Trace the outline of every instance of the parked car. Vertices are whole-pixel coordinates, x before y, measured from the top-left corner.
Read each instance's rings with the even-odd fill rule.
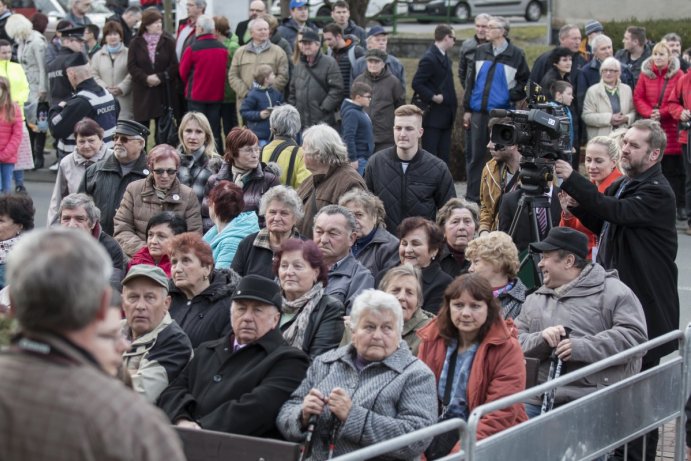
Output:
[[[49,39],[53,37],[58,22],[65,17],[69,8],[69,0],[14,0],[12,4],[12,9],[17,13],[23,14],[29,18],[36,12],[41,12],[49,17],[49,23],[46,31],[46,35]],[[93,1],[91,10],[87,15],[91,20],[95,24],[102,28],[105,23],[107,18],[113,14],[105,5],[104,0]]]
[[[390,18],[393,14],[394,5],[398,6],[396,12],[399,16],[408,14],[408,0],[400,0],[397,2],[390,0],[369,0],[366,15],[368,22],[373,21],[377,22],[381,24],[386,24],[390,22]],[[315,0],[308,4],[310,18],[330,18],[332,7],[332,1],[326,0]],[[280,0],[274,0],[271,9],[271,14],[281,17]],[[318,19],[314,21],[321,27],[330,21]]]
[[[416,16],[424,16],[418,19],[419,22],[431,22],[433,17],[449,17],[458,22],[470,22],[477,14],[486,13],[491,15],[512,16],[523,16],[527,21],[534,22],[539,20],[541,16],[547,12],[547,0],[439,0],[415,0],[409,4],[409,13]]]

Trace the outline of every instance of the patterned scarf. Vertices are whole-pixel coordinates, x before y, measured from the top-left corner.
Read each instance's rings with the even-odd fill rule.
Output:
[[[19,241],[20,235],[11,238],[0,242],[0,264],[5,264],[8,256],[11,250],[15,244]]]
[[[146,42],[147,46],[147,50],[152,64],[155,64],[155,60],[156,48],[159,41],[161,37],[161,34],[156,34],[144,33],[143,36]]]
[[[321,282],[317,282],[310,290],[296,300],[288,301],[284,296],[283,301],[283,311],[288,314],[296,314],[289,327],[283,333],[283,337],[290,345],[301,349],[304,341],[304,335],[312,313],[321,299],[324,293],[324,288]]]
[[[231,166],[233,181],[235,184],[242,188],[244,187],[244,181],[247,176],[253,171],[251,170],[245,170],[238,168],[234,166]]]

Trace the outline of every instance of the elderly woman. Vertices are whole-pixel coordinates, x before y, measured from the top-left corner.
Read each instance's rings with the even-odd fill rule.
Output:
[[[283,312],[280,323],[280,328],[286,341],[291,345],[301,349],[313,358],[338,346],[343,333],[343,317],[346,308],[337,298],[327,295],[324,289],[327,285],[328,271],[321,252],[315,243],[310,240],[305,241],[291,238],[283,243],[274,260],[273,267],[281,287],[283,298]]]
[[[48,226],[57,220],[57,213],[61,200],[69,194],[77,193],[87,167],[103,159],[111,150],[107,148],[103,142],[104,131],[93,119],[85,118],[75,124],[74,131],[76,142],[75,150],[60,161],[48,211]]]
[[[163,16],[158,10],[149,8],[143,11],[138,35],[132,39],[129,46],[127,68],[132,80],[132,97],[135,102],[133,110],[134,119],[148,128],[152,119],[156,120],[164,114],[164,109],[171,104],[175,107],[175,101],[171,101],[167,104],[166,86],[165,82],[166,78],[171,79],[169,83],[172,93],[177,84],[178,78],[178,62],[175,50],[175,38],[163,31]]]
[[[119,119],[131,120],[133,116],[133,101],[131,89],[132,79],[127,69],[128,55],[128,48],[123,44],[124,32],[120,23],[113,21],[107,21],[103,27],[102,34],[105,44],[91,58],[91,66],[96,82],[108,90],[117,100],[120,106]]]
[[[155,214],[161,211],[172,211],[183,217],[186,221],[188,230],[201,233],[202,229],[200,206],[196,196],[191,188],[181,184],[176,177],[180,161],[180,157],[174,147],[166,144],[160,144],[149,151],[147,162],[150,172],[149,177],[130,183],[127,187],[122,200],[114,218],[114,236],[126,254],[131,257],[146,243],[146,227],[150,218]]]
[[[399,243],[398,239],[387,231],[385,227],[385,212],[383,202],[376,196],[367,190],[359,189],[353,189],[341,197],[338,203],[351,211],[357,221],[357,238],[352,248],[353,255],[375,276],[399,263],[398,251]]]
[[[0,195],[0,289],[5,286],[5,267],[8,256],[11,250],[21,237],[21,234],[34,228],[34,217],[35,211],[32,199],[27,194],[10,194],[6,195]]]
[[[340,455],[429,426],[436,421],[435,383],[430,370],[414,357],[401,337],[403,318],[400,304],[393,295],[370,289],[363,292],[355,299],[349,322],[352,333],[352,343],[314,359],[304,380],[282,407],[276,422],[278,428],[285,438],[291,441],[303,441],[307,434],[306,429],[312,417],[317,417],[311,444],[311,459],[321,460]],[[392,459],[415,459],[422,453],[430,441],[424,439],[388,454]]]
[[[209,193],[208,204],[209,213],[214,225],[204,236],[204,240],[211,246],[216,269],[229,268],[235,256],[238,246],[243,239],[249,235],[259,231],[259,227],[257,214],[252,211],[242,211],[244,207],[243,192],[239,186],[229,181],[223,180],[217,183]]]
[[[586,171],[591,182],[597,186],[600,193],[604,193],[607,188],[618,178],[622,175],[616,166],[620,156],[620,149],[616,140],[608,136],[598,136],[591,139],[586,146],[585,155],[585,163]],[[563,227],[569,227],[583,232],[589,238],[589,259],[595,261],[597,253],[597,236],[583,224],[568,210],[569,206],[576,207],[577,203],[565,192],[561,191],[559,195],[562,209],[561,220],[559,225]]]
[[[493,295],[492,288],[488,281],[479,274],[465,274],[455,279],[445,292],[443,306],[437,318],[417,332],[421,339],[419,357],[434,373],[437,383],[438,408],[443,409],[439,419],[460,418],[466,420],[471,412],[478,406],[524,390],[526,376],[523,352],[514,334],[502,318],[499,302]],[[478,439],[482,439],[527,420],[523,404],[519,403],[491,413],[481,418],[477,431]],[[429,448],[438,456],[446,455],[452,449],[457,452],[460,445],[436,444],[436,439]]]
[[[149,220],[146,230],[146,245],[141,248],[133,255],[128,264],[127,271],[134,265],[145,264],[156,266],[161,268],[169,279],[171,276],[171,265],[169,254],[168,242],[174,236],[187,232],[187,224],[184,219],[173,212],[169,211],[165,211],[155,215]]]
[[[320,124],[308,128],[303,135],[303,151],[306,167],[313,175],[304,181],[298,190],[298,194],[304,204],[305,214],[299,226],[299,230],[303,235],[311,236],[314,217],[319,209],[327,205],[337,204],[342,195],[354,188],[361,189],[367,189],[364,181],[357,171],[350,166],[347,154],[347,149],[340,136],[334,129],[325,124]]]
[[[470,242],[466,250],[466,256],[471,263],[469,272],[481,275],[489,282],[493,290],[494,297],[499,299],[502,309],[502,315],[504,319],[515,319],[518,315],[525,300],[527,288],[517,276],[520,266],[518,251],[510,236],[502,231],[493,231]]]
[[[634,105],[638,114],[643,118],[648,118],[659,121],[666,134],[667,142],[661,162],[662,172],[668,180],[674,192],[676,201],[678,219],[686,221],[685,211],[684,166],[682,162],[681,147],[678,141],[678,123],[670,111],[670,104],[667,100],[679,81],[685,75],[680,69],[679,59],[675,57],[664,43],[660,42],[653,47],[652,56],[644,61],[641,67],[641,72],[633,94]]]
[[[444,242],[439,255],[438,260],[442,270],[453,278],[467,272],[470,263],[466,260],[465,251],[470,241],[474,239],[479,223],[479,206],[472,202],[468,202],[461,198],[451,198],[437,213],[436,223],[442,228],[444,235]]]
[[[615,57],[609,57],[604,60],[600,67],[601,81],[587,89],[583,106],[582,119],[586,125],[588,139],[598,136],[614,134],[615,136],[623,133],[635,121],[636,114],[632,96],[632,89],[620,81],[621,69],[621,64]]]
[[[294,189],[280,185],[269,189],[261,198],[259,213],[265,220],[265,227],[258,232],[249,235],[240,242],[231,266],[233,270],[243,277],[250,274],[256,274],[269,278],[273,278],[272,266],[276,254],[287,239],[292,238],[303,238],[297,230],[296,224],[303,216],[302,202]]]
[[[214,270],[214,262],[211,249],[197,233],[189,232],[172,237],[168,243],[171,265],[171,287],[169,293],[171,300],[169,311],[172,318],[178,323],[188,336],[194,348],[203,342],[215,340],[227,335],[230,330],[230,298],[240,278],[231,272]]]
[[[206,188],[206,195],[208,200],[208,193],[215,185],[217,181],[228,180],[242,187],[244,196],[244,211],[253,211],[257,214],[262,195],[272,187],[279,184],[279,171],[275,165],[267,165],[260,162],[260,154],[259,141],[256,135],[247,128],[236,127],[231,130],[226,139],[224,163],[219,172],[208,180]]]
[[[399,248],[399,258],[401,264],[409,264],[420,269],[422,276],[423,300],[423,309],[434,314],[438,313],[443,297],[444,290],[452,280],[452,277],[442,270],[437,258],[444,243],[444,238],[440,227],[432,221],[419,217],[410,217],[403,220],[399,226],[398,233],[400,241]],[[380,279],[384,274],[380,273],[377,278]]]
[[[298,145],[295,139],[301,129],[300,115],[294,106],[284,104],[273,109],[269,118],[272,141],[262,148],[262,161],[266,163],[273,162],[277,163],[281,169],[280,183],[297,189],[311,173],[306,167],[303,156],[303,150]]]

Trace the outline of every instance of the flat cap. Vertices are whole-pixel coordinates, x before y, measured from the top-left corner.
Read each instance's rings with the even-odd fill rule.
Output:
[[[302,36],[300,40],[302,42],[315,42],[320,43],[321,41],[319,36],[318,33],[311,29],[307,28],[305,28],[302,34]]]
[[[73,67],[77,67],[84,66],[89,64],[87,57],[81,52],[74,52],[65,59],[64,66],[65,69]]]
[[[379,60],[383,62],[386,62],[388,56],[387,53],[379,49],[370,49],[366,52],[365,56],[366,60],[375,60],[373,59]]]
[[[149,129],[143,125],[135,121],[121,119],[117,123],[115,132],[118,134],[121,134],[129,136],[139,136],[145,139],[147,139],[149,135]]]
[[[62,37],[67,37],[77,39],[84,41],[85,26],[77,26],[75,27],[65,28],[59,31]]]

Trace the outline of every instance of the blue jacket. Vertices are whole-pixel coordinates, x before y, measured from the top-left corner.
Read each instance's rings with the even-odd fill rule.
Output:
[[[240,109],[240,113],[247,125],[257,136],[261,140],[269,140],[270,136],[270,123],[269,118],[263,119],[260,116],[260,112],[265,109],[283,104],[283,95],[272,87],[265,88],[260,86],[255,82],[253,87],[243,101]]]
[[[246,236],[259,231],[259,227],[257,214],[253,211],[245,211],[229,222],[219,235],[216,225],[213,227],[204,235],[203,239],[211,246],[216,269],[220,269],[229,268],[233,260],[239,244]]]
[[[453,78],[452,65],[448,53],[442,54],[438,47],[433,44],[428,49],[420,60],[412,82],[412,88],[426,103],[430,103],[430,108],[423,120],[423,126],[432,128],[447,129],[452,127],[458,103]],[[442,94],[443,102],[439,104],[433,102],[432,97],[437,94]]]
[[[530,71],[523,51],[510,43],[506,49],[494,57],[492,43],[486,43],[478,47],[475,56],[475,61],[470,63],[468,73],[467,86],[464,98],[464,111],[488,113],[491,109],[508,109],[526,96],[525,87],[530,75]]]
[[[363,107],[353,103],[351,99],[345,99],[342,104],[340,109],[341,119],[341,135],[347,147],[349,160],[352,162],[360,158],[368,159],[372,153],[374,148],[374,139],[372,122],[369,116],[364,112]]]

